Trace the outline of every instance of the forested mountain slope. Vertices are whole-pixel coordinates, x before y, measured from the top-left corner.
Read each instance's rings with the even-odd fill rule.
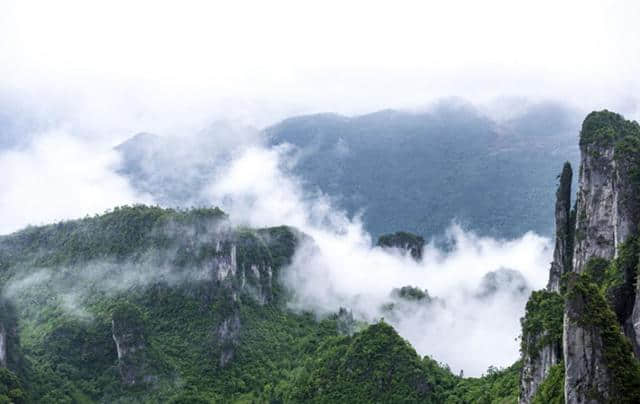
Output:
[[[424,113],[412,113],[389,110],[353,117],[325,114],[294,117],[265,130],[272,144],[288,143],[297,146],[293,153],[297,161],[292,171],[301,177],[310,191],[317,187],[336,199],[338,205],[353,215],[363,210],[365,227],[374,235],[404,230],[430,237],[440,234],[455,220],[480,234],[511,238],[530,230],[543,234],[551,234],[553,219],[547,214],[553,207],[554,178],[565,160],[577,161],[578,153],[572,114],[556,105],[540,105],[529,108],[521,115],[501,123],[491,120],[469,105],[452,102],[444,102]]]
[[[385,322],[369,325],[357,323],[346,309],[320,320],[310,313],[295,313],[286,308],[288,294],[279,281],[280,271],[287,265],[300,239],[307,237],[288,227],[252,229],[230,227],[223,213],[215,208],[180,211],[141,206],[117,208],[103,215],[27,229],[0,238],[0,281],[3,305],[0,320],[0,402],[74,403],[159,402],[201,403],[214,402],[330,402],[347,396],[351,402],[467,402],[471,397],[517,396],[517,370],[493,371],[484,379],[461,379],[428,357],[423,358]]]

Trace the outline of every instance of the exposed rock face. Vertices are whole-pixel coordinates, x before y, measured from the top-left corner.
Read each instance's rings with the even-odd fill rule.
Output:
[[[601,335],[601,330],[597,324],[586,324],[584,320],[588,308],[586,300],[590,297],[585,295],[584,291],[575,286],[579,281],[577,276],[570,276],[567,288],[567,298],[565,304],[564,329],[563,336],[563,348],[565,360],[565,403],[591,403],[596,404],[604,402],[610,399],[610,393],[611,376],[604,359],[603,341]]]
[[[235,346],[237,342],[237,338],[241,328],[241,324],[239,315],[235,310],[232,314],[223,320],[217,329],[217,340],[220,347],[220,354],[219,361],[220,367],[225,367],[233,358],[235,354]]]
[[[613,147],[603,147],[596,145],[581,145],[582,154],[577,205],[576,243],[574,258],[574,267],[576,272],[581,273],[589,258],[596,257],[610,259],[615,256],[616,241],[619,237],[616,226],[618,219],[615,188],[615,164],[613,158],[614,152]]]
[[[577,216],[573,265],[575,271],[581,273],[589,258],[598,257],[611,260],[616,254],[616,247],[627,239],[635,230],[636,216],[633,192],[630,181],[630,162],[624,160],[616,150],[620,139],[628,133],[630,124],[633,128],[633,123],[624,120],[620,115],[603,111],[589,114],[583,124],[580,143],[581,161],[577,202]]]
[[[146,372],[146,341],[143,322],[140,312],[134,307],[130,305],[122,305],[115,309],[112,315],[112,335],[116,345],[118,360],[118,365],[122,380],[125,385],[135,385],[151,381],[152,378]]]
[[[562,360],[562,354],[561,347],[556,344],[543,346],[537,356],[526,355],[523,359],[523,367],[521,372],[520,385],[520,393],[519,402],[525,404],[530,404],[538,388],[548,374],[551,367],[558,363]],[[529,343],[534,343],[537,341],[533,340]]]
[[[1,321],[0,324],[0,367],[7,367],[7,332],[4,325]]]
[[[589,114],[583,124],[580,136],[581,160],[577,198],[574,211],[570,210],[571,188],[571,167],[566,163],[561,175],[556,200],[556,242],[547,291],[564,293],[562,331],[562,352],[558,353],[552,344],[546,344],[548,335],[542,327],[535,328],[535,315],[529,316],[529,306],[538,292],[534,292],[527,306],[527,315],[523,320],[523,346],[538,346],[537,357],[523,348],[523,369],[521,377],[521,403],[529,403],[553,364],[564,360],[565,372],[564,398],[567,403],[637,402],[640,392],[640,366],[633,357],[629,340],[634,343],[637,357],[640,352],[640,305],[640,294],[636,280],[640,246],[636,245],[637,226],[640,216],[640,125],[626,120],[621,116],[606,110]],[[554,303],[538,312],[548,316],[558,306]],[[566,287],[562,282],[566,275]]]
[[[635,356],[640,358],[640,285],[637,285],[636,289],[636,293],[634,305],[632,310],[632,314],[625,325],[625,330],[631,338],[634,349]]]
[[[0,296],[0,367],[7,368],[13,371],[18,370],[22,365],[22,356],[17,329],[17,317],[14,306],[7,300]]]
[[[418,260],[422,259],[422,252],[425,242],[423,237],[407,232],[395,232],[397,233],[383,235],[379,237],[377,245],[381,247],[390,248],[397,248],[404,251],[409,252],[414,259]]]
[[[566,162],[559,177],[559,184],[556,196],[555,214],[556,230],[556,236],[553,260],[550,270],[547,290],[555,294],[537,292],[537,296],[553,296],[555,301],[559,301],[560,283],[562,276],[571,270],[571,262],[573,243],[573,232],[574,220],[571,210],[571,189],[572,173],[571,164]],[[540,385],[548,375],[551,368],[563,359],[562,345],[559,340],[549,341],[550,330],[542,328],[533,333],[523,330],[523,347],[536,347],[543,345],[538,349],[523,349],[523,365],[521,373],[519,403],[524,404],[531,403]],[[549,309],[537,301],[535,293],[530,299],[527,306],[529,316],[535,316],[535,311]],[[535,320],[524,317],[523,324]],[[558,328],[561,320],[558,314],[557,323]],[[550,300],[546,298],[542,302]]]
[[[556,236],[553,260],[551,265],[549,279],[547,287],[548,290],[558,292],[560,291],[560,282],[562,275],[570,271],[571,269],[573,250],[573,232],[575,224],[575,219],[571,213],[571,193],[572,171],[570,163],[566,162],[561,173],[558,189],[556,195],[555,215],[556,231]]]
[[[580,136],[581,162],[576,212],[575,247],[573,257],[573,270],[579,274],[589,272],[588,277],[572,274],[567,286],[563,335],[563,347],[565,359],[565,398],[567,403],[597,403],[629,398],[628,392],[623,392],[624,387],[612,385],[612,380],[619,384],[622,377],[631,377],[631,382],[624,384],[630,386],[640,382],[630,350],[625,344],[620,325],[624,326],[626,334],[636,345],[636,353],[640,352],[640,341],[635,337],[640,330],[635,318],[640,318],[640,307],[631,313],[629,300],[635,299],[638,307],[638,293],[629,292],[627,297],[622,292],[635,282],[637,255],[633,258],[636,262],[630,271],[619,267],[626,266],[618,262],[612,268],[620,274],[622,286],[614,290],[609,302],[601,298],[596,284],[586,279],[604,279],[607,268],[612,267],[607,262],[619,256],[621,245],[636,233],[639,213],[637,184],[638,180],[640,129],[637,123],[624,120],[620,115],[605,111],[589,113],[583,124]],[[612,354],[611,341],[620,341],[616,355]],[[611,362],[612,355],[621,358],[616,362]],[[620,362],[625,362],[624,369],[620,372]],[[616,378],[612,378],[613,372],[618,372]],[[610,310],[610,302],[616,312]]]
[[[222,318],[214,328],[214,343],[219,349],[219,365],[224,368],[235,356],[235,350],[238,345],[242,322],[240,312],[240,304],[243,299],[251,299],[262,305],[267,304],[274,299],[274,268],[285,266],[286,262],[277,262],[278,251],[272,250],[275,245],[282,246],[288,246],[287,251],[282,251],[281,259],[289,260],[292,256],[299,235],[286,227],[259,230],[253,233],[241,233],[221,239],[216,245],[216,257],[210,262],[211,270],[214,274],[214,310]]]
[[[265,304],[273,300],[273,272],[274,264],[268,247],[269,239],[273,235],[258,233],[254,234],[247,234],[225,238],[217,242],[216,249],[217,256],[209,262],[210,268],[217,283],[224,290],[233,290],[236,295],[243,294],[251,297],[261,304]],[[287,234],[291,234],[289,229]]]
[[[527,303],[525,317],[521,318],[522,332],[521,348],[523,364],[520,377],[520,386],[519,403],[531,403],[539,387],[544,381],[553,366],[563,360],[562,344],[563,298],[560,294],[546,290],[533,292]]]

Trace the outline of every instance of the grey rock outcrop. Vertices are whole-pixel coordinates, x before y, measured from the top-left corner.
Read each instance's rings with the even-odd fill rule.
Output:
[[[572,173],[571,164],[566,162],[559,177],[559,184],[556,194],[555,216],[556,232],[554,254],[549,273],[549,279],[547,287],[548,292],[560,292],[560,285],[562,276],[571,270],[571,262],[573,243],[573,232],[574,220],[571,210],[571,189]],[[548,375],[551,368],[563,359],[563,351],[562,344],[558,341],[546,343],[537,352],[525,351],[522,355],[523,365],[520,377],[520,383],[519,404],[530,404],[540,385]],[[523,335],[524,341],[524,346],[533,347],[540,346],[540,342],[548,339],[548,330],[542,330],[536,334],[529,334]]]
[[[220,348],[220,352],[219,361],[220,367],[225,367],[233,358],[235,354],[235,349],[237,342],[237,338],[241,328],[241,324],[239,315],[237,311],[234,311],[233,313],[223,320],[217,328],[216,333],[218,344]]]
[[[615,186],[616,173],[614,159],[614,148],[595,144],[581,145],[582,154],[579,181],[579,189],[577,199],[576,236],[573,268],[580,274],[590,258],[597,257],[611,260],[615,255],[616,242],[619,238],[616,223],[618,219]]]
[[[234,291],[236,301],[240,294],[246,295],[263,305],[272,300],[273,296],[273,269],[269,252],[265,247],[263,241],[258,239],[254,235],[238,240],[232,238],[219,241],[216,246],[217,255],[209,264],[215,280],[222,290]]]
[[[122,381],[126,385],[132,386],[151,381],[152,377],[146,372],[146,352],[147,346],[143,321],[141,314],[136,308],[130,305],[121,305],[113,311],[112,318],[112,336],[116,345],[118,361],[118,366]]]
[[[15,371],[22,367],[23,355],[20,346],[17,325],[17,317],[14,306],[7,300],[0,296],[0,367],[6,368]]]
[[[624,120],[620,115],[605,111],[589,113],[583,124],[580,139],[581,161],[576,209],[576,224],[573,260],[573,271],[579,274],[588,272],[597,279],[603,279],[607,262],[618,257],[621,245],[636,233],[638,220],[638,193],[633,184],[637,179],[638,155],[636,146],[640,138],[640,128],[637,123]],[[598,297],[597,287],[572,273],[567,286],[563,335],[563,346],[565,365],[565,399],[567,403],[597,403],[610,401],[619,391],[611,386],[612,375],[607,366],[603,338],[604,332],[609,332],[609,338],[623,338],[621,325],[638,350],[639,341],[634,338],[635,323],[625,328],[625,324],[633,323],[633,316],[627,308],[632,306],[621,300],[634,300],[633,292],[629,298],[618,293],[608,302]],[[609,310],[610,303],[616,311],[609,324],[598,324],[588,320],[603,314],[602,310]],[[635,279],[622,273],[624,285],[632,285]],[[589,265],[591,259],[605,259],[598,265]],[[622,357],[631,361],[631,354],[621,353]],[[596,288],[589,297],[585,294],[590,288]],[[627,147],[626,142],[630,142],[635,146]],[[621,347],[622,352],[629,348]],[[640,307],[637,312],[640,319]],[[594,298],[599,303],[594,305]]]
[[[640,393],[640,369],[632,354],[629,339],[634,345],[636,357],[640,353],[640,306],[640,291],[636,283],[639,250],[634,241],[640,216],[640,125],[626,120],[621,116],[606,110],[589,114],[583,123],[580,138],[581,161],[579,175],[579,188],[574,210],[570,210],[571,188],[571,167],[566,163],[560,178],[555,208],[556,230],[556,241],[547,288],[548,292],[559,292],[564,294],[564,312],[562,324],[562,351],[558,352],[553,345],[542,346],[534,356],[523,350],[523,367],[520,384],[520,403],[529,403],[554,364],[564,360],[564,397],[566,403],[599,403],[619,400],[633,402]],[[528,328],[528,335],[523,322],[523,346],[539,345],[547,335],[539,328]],[[550,313],[546,307],[544,314]]]
[[[604,359],[603,341],[601,335],[601,331],[597,325],[586,325],[583,320],[586,315],[586,296],[575,287],[578,279],[576,275],[569,277],[567,298],[565,304],[563,343],[563,352],[565,360],[565,402],[573,404],[596,404],[604,402],[610,399],[610,390],[611,376]]]
[[[563,298],[559,293],[546,290],[540,290],[532,293],[526,305],[525,316],[521,319],[522,331],[521,349],[522,355],[522,367],[520,375],[520,381],[519,402],[524,404],[532,402],[540,386],[549,374],[553,366],[563,361],[562,338],[562,327],[564,308]]]
[[[211,261],[214,281],[214,295],[212,302],[219,319],[213,330],[213,342],[219,351],[218,364],[223,368],[234,358],[242,328],[242,318],[240,310],[240,306],[243,300],[248,299],[262,305],[269,304],[274,298],[274,268],[280,267],[286,263],[276,261],[277,255],[269,248],[275,244],[280,245],[287,244],[292,246],[291,253],[299,235],[286,227],[259,230],[251,233],[240,233],[223,239],[216,244],[216,258]],[[278,258],[290,259],[289,251]]]
[[[7,332],[3,323],[1,321],[0,323],[0,367],[7,367]]]
[[[630,180],[631,162],[621,156],[616,150],[620,139],[627,134],[627,126],[637,124],[626,121],[620,115],[605,111],[590,113],[583,123],[580,145],[581,160],[576,212],[577,211],[574,255],[573,262],[574,271],[581,273],[589,259],[596,257],[611,259],[616,256],[616,248],[635,232],[637,220],[637,208],[633,202],[636,198]]]
[[[522,404],[527,404],[531,402],[540,385],[549,373],[551,367],[558,363],[562,360],[562,352],[560,346],[553,344],[543,346],[536,356],[526,355],[523,359],[523,366],[520,378],[520,391],[519,402]],[[528,342],[534,345],[537,341],[533,339]]]
[[[575,219],[571,212],[571,195],[572,169],[570,163],[566,162],[559,177],[559,185],[556,194],[555,217],[556,228],[554,253],[551,265],[549,279],[547,287],[548,290],[558,292],[560,291],[560,281],[562,276],[571,270],[573,250],[573,235],[575,223]]]
[[[640,285],[637,285],[635,299],[634,304],[630,318],[627,321],[625,329],[628,335],[630,335],[634,349],[635,356],[640,358]]]

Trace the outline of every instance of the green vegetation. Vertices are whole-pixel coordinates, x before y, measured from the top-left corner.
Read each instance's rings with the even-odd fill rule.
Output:
[[[640,127],[636,121],[629,121],[619,114],[606,110],[596,111],[589,113],[583,122],[580,134],[580,145],[594,144],[603,147],[614,145],[616,142],[629,136],[637,136],[640,132]]]
[[[266,130],[269,140],[275,145],[286,143],[299,147],[303,152],[296,155],[295,174],[304,179],[309,191],[320,189],[337,201],[339,207],[354,215],[361,213],[364,226],[375,237],[401,229],[430,238],[442,234],[454,219],[479,234],[503,238],[515,238],[531,230],[551,237],[554,227],[553,217],[555,186],[553,179],[567,159],[576,167],[580,159],[575,137],[579,117],[554,105],[535,105],[514,119],[498,124],[470,106],[453,102],[443,102],[431,110],[417,113],[388,110],[351,118],[329,114],[309,115],[288,119]]]
[[[629,238],[617,247],[617,257],[611,261],[606,260],[598,257],[591,258],[585,265],[584,274],[593,282],[598,285],[601,292],[606,298],[609,304],[616,314],[620,325],[631,315],[635,298],[636,288],[636,283],[640,252],[640,246],[638,237],[634,236]]]
[[[266,382],[279,380],[294,364],[306,340],[302,336],[311,337],[321,332],[337,336],[337,324],[324,326],[311,317],[287,312],[277,297],[284,292],[277,287],[270,288],[268,272],[277,280],[278,269],[287,264],[293,253],[298,235],[287,227],[256,230],[226,228],[225,216],[219,209],[197,209],[185,211],[142,206],[116,208],[104,215],[40,227],[32,227],[0,239],[1,281],[6,291],[11,289],[27,368],[18,370],[36,402],[50,403],[108,401],[158,402],[181,397],[200,396],[213,401],[262,391]],[[145,361],[141,376],[150,382],[149,388],[122,385],[112,332],[143,343],[144,349],[128,359]],[[222,369],[218,364],[221,347],[216,344],[216,330],[232,312],[238,315],[243,328],[232,345],[238,350],[230,367]],[[226,260],[233,245],[237,246],[237,265],[241,274],[225,283],[201,271],[213,260]],[[241,292],[242,305],[233,301],[229,287]],[[256,303],[258,292],[274,302],[264,306]],[[246,278],[244,290],[238,285]],[[8,310],[0,311],[3,320]]]
[[[607,285],[617,281],[617,277],[612,273],[608,273],[608,269],[610,268],[610,261],[600,257],[591,257],[586,263],[584,267],[583,272],[592,281],[598,284],[605,284]]]
[[[410,233],[401,231],[391,234],[381,235],[378,239],[377,245],[383,247],[399,248],[409,252],[414,259],[418,260],[422,258],[422,252],[425,242],[423,237]]]
[[[639,265],[640,248],[639,237],[631,237],[617,248],[617,256],[606,269],[601,289],[615,312],[621,325],[631,315],[635,298],[637,277]]]
[[[305,366],[294,380],[293,388],[289,394],[288,399],[293,402],[361,402],[408,403],[415,402],[438,403],[443,401],[446,393],[452,387],[450,375],[430,374],[420,358],[409,344],[397,335],[391,326],[382,322],[371,326],[351,337],[345,336],[327,340],[319,346],[317,354],[306,362]]]
[[[608,304],[600,287],[592,279],[589,275],[583,275],[571,274],[567,296],[567,304],[573,307],[569,312],[570,318],[580,326],[599,334],[602,340],[603,357],[611,377],[611,385],[608,389],[611,395],[611,402],[634,403],[640,395],[640,363],[633,357],[631,344],[622,333],[615,314]]]
[[[580,146],[596,146],[590,148],[589,152],[596,157],[607,148],[613,148],[620,183],[618,187],[620,191],[620,197],[627,209],[632,215],[631,220],[636,224],[640,219],[640,125],[635,121],[627,121],[619,114],[604,110],[590,113],[584,120],[580,137]]]
[[[391,296],[403,299],[410,301],[420,301],[425,300],[429,303],[432,299],[429,294],[427,290],[422,290],[416,287],[412,286],[404,286],[400,288],[394,288],[391,293]]]
[[[522,364],[520,360],[506,369],[498,369],[491,366],[482,378],[459,378],[453,390],[449,393],[445,403],[450,404],[514,404],[518,402],[519,386],[519,380]]]
[[[24,390],[22,383],[14,373],[5,368],[0,368],[0,404],[8,404],[12,403],[16,404],[20,404],[28,402],[28,397]]]
[[[564,298],[558,293],[545,290],[534,291],[528,301],[525,310],[525,315],[521,320],[522,331],[521,350],[522,354],[534,358],[537,356],[541,348],[548,345],[559,346],[562,341],[564,306]]]
[[[532,404],[564,404],[565,401],[564,396],[564,362],[560,362],[552,367],[542,383],[539,386],[532,400]]]
[[[441,402],[458,403],[511,402],[517,393],[517,370],[491,371],[483,378],[465,379],[455,376],[446,367],[427,357],[423,358],[387,324],[383,322],[366,327],[356,322],[346,309],[320,320],[310,313],[293,313],[286,308],[287,291],[277,282],[280,271],[290,261],[301,234],[287,227],[254,230],[228,227],[223,213],[216,209],[175,210],[141,206],[115,208],[107,214],[40,227],[31,227],[0,239],[0,282],[6,298],[0,311],[0,321],[17,329],[19,334],[9,340],[9,370],[0,370],[0,402],[74,403],[111,402],[115,403],[314,402]],[[395,290],[399,298],[429,300],[426,291],[407,287]],[[118,361],[114,336],[134,350],[126,359]],[[236,272],[221,273],[218,268],[230,268],[235,247]],[[231,352],[233,358],[223,365],[220,357]],[[125,376],[136,383],[123,383]]]

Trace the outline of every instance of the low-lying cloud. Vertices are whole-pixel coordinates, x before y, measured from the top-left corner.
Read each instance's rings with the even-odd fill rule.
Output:
[[[550,241],[530,232],[515,240],[499,240],[478,236],[453,223],[448,232],[427,242],[420,263],[402,252],[377,248],[357,216],[353,218],[336,208],[330,197],[320,191],[309,193],[302,180],[290,174],[297,154],[287,144],[267,147],[261,134],[251,129],[216,125],[195,134],[157,137],[151,142],[141,141],[139,153],[127,155],[113,143],[74,135],[64,130],[54,130],[34,136],[27,146],[0,151],[0,168],[7,174],[1,177],[2,232],[6,233],[28,224],[37,224],[102,212],[116,205],[140,202],[159,203],[164,206],[202,204],[219,206],[228,213],[233,224],[260,227],[287,224],[298,228],[310,236],[313,241],[303,243],[295,255],[292,265],[283,272],[282,280],[292,291],[291,309],[314,311],[319,317],[346,307],[359,321],[372,322],[384,318],[423,355],[429,355],[468,375],[479,375],[491,365],[508,366],[518,358],[519,321],[530,291],[544,286],[551,254]],[[116,269],[105,263],[95,263],[85,271],[80,283],[68,287],[61,283],[58,291],[61,308],[82,318],[90,317],[82,304],[84,295],[77,290],[78,285],[98,285],[102,292],[117,292],[162,280],[156,275],[169,276],[171,271],[155,267],[150,278],[139,264]],[[53,272],[46,269],[30,278],[17,280],[5,290],[10,296],[33,294],[46,283],[57,282]],[[399,298],[392,290],[408,285],[427,291],[431,298],[414,301]],[[125,170],[131,168],[140,170],[134,175]],[[65,274],[57,268],[55,274]]]
[[[313,241],[304,244],[298,249],[292,265],[285,271],[283,281],[293,292],[292,309],[310,310],[320,315],[336,312],[342,307],[351,310],[357,319],[369,322],[385,317],[423,355],[430,355],[457,370],[464,370],[467,375],[480,375],[489,365],[508,366],[518,358],[519,345],[516,339],[520,332],[519,319],[523,314],[530,291],[544,286],[551,257],[551,245],[548,239],[529,233],[515,240],[499,240],[478,236],[454,224],[442,239],[432,241],[425,246],[422,261],[417,262],[409,255],[372,246],[372,238],[363,229],[360,222],[331,207],[331,200],[321,194],[309,196],[304,194],[299,180],[284,173],[287,164],[280,149],[251,148],[229,165],[208,188],[211,200],[223,207],[233,220],[255,226],[286,224],[294,225],[312,237]],[[412,286],[427,290],[430,295],[437,298],[437,304],[409,303],[404,310],[389,312],[387,304],[392,302],[391,290],[404,286]]]

